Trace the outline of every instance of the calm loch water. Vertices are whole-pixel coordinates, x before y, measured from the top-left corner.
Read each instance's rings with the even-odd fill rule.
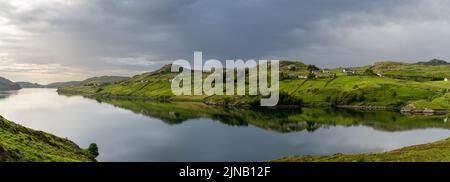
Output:
[[[408,116],[391,112],[372,112],[320,109],[270,110],[254,110],[228,109],[220,107],[210,107],[197,103],[162,103],[146,101],[116,100],[97,100],[74,96],[58,95],[55,89],[23,89],[19,91],[7,92],[0,92],[0,114],[15,122],[34,129],[48,132],[71,139],[82,147],[86,147],[94,141],[100,148],[99,161],[262,161],[290,155],[305,155],[343,153],[355,153],[390,150],[410,145],[424,143],[450,137],[450,122],[447,124],[447,116]]]

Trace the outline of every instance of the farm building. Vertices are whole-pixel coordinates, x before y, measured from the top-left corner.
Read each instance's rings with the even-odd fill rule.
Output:
[[[356,72],[351,70],[343,69],[343,71],[341,72],[343,72],[345,76],[350,76],[357,75],[357,73]]]

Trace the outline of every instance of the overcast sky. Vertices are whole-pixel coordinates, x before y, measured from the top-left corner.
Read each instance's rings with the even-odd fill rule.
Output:
[[[233,1],[211,0],[0,0],[0,76],[16,81],[28,81],[46,83],[57,81],[80,80],[90,76],[109,75],[132,75],[153,70],[176,59],[193,60],[193,51],[202,51],[204,58],[227,59],[293,59],[326,67],[366,65],[381,60],[395,60],[413,62],[438,58],[450,60],[450,0],[379,0],[375,1],[349,0],[312,0],[306,1],[270,0],[237,0]]]

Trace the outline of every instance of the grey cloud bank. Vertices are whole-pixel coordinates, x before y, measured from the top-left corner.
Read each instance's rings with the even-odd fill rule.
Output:
[[[230,59],[293,59],[328,67],[370,64],[378,60],[422,61],[434,58],[450,59],[450,53],[447,49],[450,45],[450,2],[442,0],[400,0],[396,1],[382,0],[378,1],[340,0],[291,1],[285,0],[274,1],[264,0],[223,1],[215,0],[156,0],[150,1],[128,0],[16,0],[1,0],[0,5],[0,75],[16,81],[22,80],[46,83],[54,81],[77,80],[90,76],[107,75],[130,75],[153,70],[176,59],[193,60],[193,51],[202,51],[206,59],[213,58],[221,60]]]

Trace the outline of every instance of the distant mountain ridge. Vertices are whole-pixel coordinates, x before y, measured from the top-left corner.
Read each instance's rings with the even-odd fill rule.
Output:
[[[51,83],[44,86],[47,88],[57,88],[65,86],[74,86],[79,84],[83,81],[70,81],[66,82],[59,82]]]
[[[87,86],[101,85],[114,83],[126,80],[131,79],[130,77],[116,76],[101,76],[97,77],[94,77],[86,79],[80,82],[79,84]]]
[[[61,82],[49,83],[51,84],[44,85],[37,83],[26,82],[22,81],[23,82],[14,82],[17,84],[22,88],[56,88],[64,86],[72,86],[80,84],[83,81],[77,81]]]
[[[21,88],[44,88],[47,86],[39,84],[38,83],[24,82],[16,82],[16,84],[20,85]]]
[[[439,59],[433,59],[427,62],[418,62],[415,64],[424,65],[449,65],[450,63],[447,62],[447,61]]]
[[[130,77],[116,76],[100,76],[98,77],[94,77],[86,79],[82,81],[76,81],[60,82],[56,82],[45,85],[40,84],[36,83],[26,82],[16,82],[16,84],[20,86],[22,88],[57,88],[67,86],[72,86],[93,85],[100,85],[114,83],[125,80],[130,79]]]
[[[14,90],[18,90],[21,89],[20,85],[9,80],[5,78],[1,77],[0,78],[0,91]]]

